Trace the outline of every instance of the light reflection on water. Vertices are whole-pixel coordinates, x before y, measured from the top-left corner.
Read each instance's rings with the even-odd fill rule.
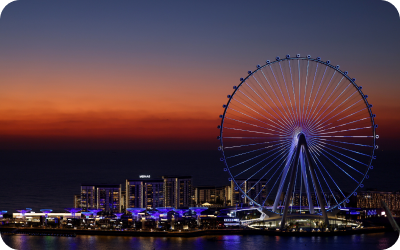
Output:
[[[387,249],[395,243],[398,237],[398,233],[394,232],[389,232],[385,233],[380,233],[361,235],[322,237],[317,236],[309,237],[290,237],[253,235],[243,236],[236,235],[218,236],[207,236],[191,238],[173,237],[147,237],[103,236],[88,236],[66,237],[14,235],[12,236],[2,235],[4,242],[9,246],[15,249],[22,250],[50,250],[54,249],[61,250],[84,250],[88,249],[105,250],[117,249],[164,250],[198,250],[202,249],[233,250],[237,249],[244,250],[267,249],[283,249],[310,250],[314,249],[333,250],[347,250],[366,249],[370,250],[379,249]]]

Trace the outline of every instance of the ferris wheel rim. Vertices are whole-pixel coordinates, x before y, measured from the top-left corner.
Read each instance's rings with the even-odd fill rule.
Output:
[[[298,56],[294,57],[287,56],[282,58],[277,57],[275,61],[268,61],[263,65],[258,65],[254,71],[249,71],[246,77],[240,79],[240,84],[233,86],[234,90],[232,94],[228,96],[228,102],[223,105],[224,111],[222,115],[220,115],[221,123],[218,127],[220,131],[218,138],[220,141],[220,145],[218,149],[222,153],[222,157],[219,159],[224,163],[225,169],[223,170],[228,172],[230,176],[228,180],[234,182],[235,190],[239,190],[242,194],[242,198],[247,197],[251,201],[249,205],[256,205],[262,208],[264,205],[259,204],[245,193],[237,182],[236,178],[234,177],[229,169],[230,167],[226,160],[227,158],[225,154],[223,133],[224,131],[224,124],[228,109],[231,102],[241,86],[253,75],[260,70],[279,62],[294,60],[303,60],[315,62],[326,66],[338,72],[350,82],[354,88],[356,88],[367,109],[372,127],[372,136],[373,140],[372,151],[369,157],[368,166],[359,182],[356,186],[342,201],[335,205],[327,207],[327,211],[330,211],[336,208],[341,208],[341,206],[344,202],[348,202],[350,197],[357,194],[356,190],[363,187],[363,183],[368,177],[368,173],[372,168],[372,162],[375,158],[376,140],[378,137],[376,134],[376,124],[374,119],[375,115],[372,113],[371,106],[367,99],[368,96],[363,93],[360,86],[357,85],[354,78],[350,78],[347,72],[340,70],[339,66],[332,65],[329,60],[327,61],[322,61],[321,58],[301,57]]]

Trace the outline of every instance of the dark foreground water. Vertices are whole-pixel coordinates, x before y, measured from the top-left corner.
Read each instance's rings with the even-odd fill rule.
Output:
[[[173,238],[161,237],[129,237],[107,236],[88,236],[66,237],[38,236],[28,236],[24,235],[18,236],[11,236],[1,235],[7,245],[15,249],[22,250],[50,250],[54,249],[61,250],[81,250],[93,249],[100,250],[123,249],[130,249],[151,250],[155,249],[170,250],[181,250],[186,249],[190,250],[205,249],[229,250],[282,249],[311,250],[316,249],[321,250],[355,250],[359,249],[366,250],[386,249],[392,246],[398,238],[399,234],[395,232],[380,233],[342,236],[318,237],[293,237],[271,236],[258,235],[244,236],[231,235],[227,236],[207,236],[191,238],[171,237]]]

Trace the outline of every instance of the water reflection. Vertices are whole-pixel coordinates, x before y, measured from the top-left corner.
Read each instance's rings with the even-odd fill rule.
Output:
[[[61,250],[84,250],[88,249],[105,250],[113,249],[168,250],[198,250],[202,249],[235,250],[276,249],[282,249],[311,250],[315,249],[332,250],[346,250],[367,249],[371,250],[386,249],[393,245],[398,238],[398,234],[394,232],[388,233],[381,233],[362,235],[358,235],[323,237],[318,236],[306,237],[295,237],[248,235],[242,236],[236,235],[214,236],[207,236],[191,238],[176,237],[144,237],[88,236],[66,237],[36,236],[16,235],[11,236],[5,235],[1,235],[6,244],[15,249],[22,250],[34,250],[38,249],[50,250],[54,249]]]

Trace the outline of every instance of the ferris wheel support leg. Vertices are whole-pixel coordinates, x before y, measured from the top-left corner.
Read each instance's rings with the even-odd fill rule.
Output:
[[[315,187],[315,190],[317,194],[318,202],[319,202],[322,214],[326,227],[329,225],[329,222],[325,208],[325,203],[320,189],[318,185],[317,184],[317,178],[316,178],[314,165],[312,161],[310,153],[304,135],[301,135],[299,141],[299,145],[301,142],[304,147],[305,154],[310,168],[311,177]]]
[[[284,169],[284,173],[282,175],[278,190],[277,195],[276,195],[272,210],[274,212],[276,212],[278,204],[279,204],[280,198],[285,181],[288,171],[291,165],[291,160],[293,156],[294,150],[295,152],[295,146],[296,146],[293,142],[292,144],[289,155],[287,158],[286,164]]]
[[[314,205],[312,199],[307,177],[306,170],[306,165],[304,157],[304,146],[302,146],[302,150],[301,148],[299,159],[300,157],[301,170],[304,182],[304,184],[306,191],[309,207],[310,214],[314,214]],[[300,205],[301,207],[301,204]]]
[[[285,198],[286,198],[284,206],[284,211],[282,215],[281,225],[281,229],[283,229],[285,226],[287,214],[289,206],[292,193],[292,188],[293,190],[295,176],[297,171],[295,170],[297,169],[300,152],[301,146],[300,148],[300,143],[299,143],[296,149],[296,151],[295,158],[294,158],[292,170],[290,178],[288,191]]]

